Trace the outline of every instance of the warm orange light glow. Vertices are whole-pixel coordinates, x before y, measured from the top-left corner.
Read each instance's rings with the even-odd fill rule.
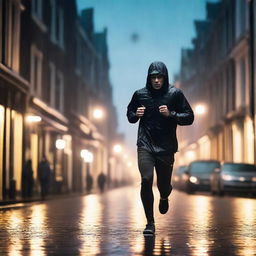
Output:
[[[57,149],[61,149],[60,150],[65,148],[66,144],[66,142],[62,139],[57,139],[55,144]]]
[[[84,162],[88,163],[92,163],[93,161],[93,157],[94,159],[93,153],[86,149],[82,149],[84,150],[81,150],[80,155],[84,160]]]
[[[119,152],[120,154],[123,150],[123,147],[119,144],[115,144],[113,148],[113,151],[118,154]]]
[[[204,115],[206,112],[206,106],[202,104],[198,104],[197,106],[196,104],[194,111],[195,109],[195,114],[200,115]]]
[[[33,115],[29,115],[26,117],[26,121],[29,123],[36,123],[41,121],[43,119],[39,116]]]
[[[98,119],[99,120],[104,118],[104,113],[103,109],[99,108],[95,108],[97,109],[94,109],[93,114],[93,118]]]

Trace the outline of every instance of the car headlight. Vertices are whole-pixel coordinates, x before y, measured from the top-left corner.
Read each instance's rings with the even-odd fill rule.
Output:
[[[252,181],[255,182],[256,182],[256,176],[254,177],[252,177]]]
[[[244,182],[246,180],[245,177],[239,177],[239,181]]]
[[[230,181],[234,178],[230,175],[224,174],[223,176],[222,174],[222,179],[226,181]]]
[[[195,184],[198,183],[198,178],[194,176],[192,176],[189,178],[190,182]]]

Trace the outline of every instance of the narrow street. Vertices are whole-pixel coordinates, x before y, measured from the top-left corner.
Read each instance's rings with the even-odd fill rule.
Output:
[[[256,249],[256,234],[255,230],[256,222],[256,200],[251,198],[238,198],[227,196],[221,198],[203,194],[188,195],[174,190],[170,199],[170,211],[165,215],[161,215],[158,211],[158,194],[155,190],[156,233],[155,237],[144,237],[142,233],[145,223],[144,214],[139,196],[139,186],[116,189],[101,195],[93,195],[48,201],[44,203],[36,203],[15,209],[0,210],[0,255],[33,255],[37,256],[41,255],[239,255],[243,256],[255,255]]]

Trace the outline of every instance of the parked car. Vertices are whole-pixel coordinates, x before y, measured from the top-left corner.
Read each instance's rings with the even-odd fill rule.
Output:
[[[226,192],[246,192],[256,194],[256,166],[252,164],[240,163],[229,163],[227,162],[222,164],[220,168],[215,169],[211,176],[211,190],[213,194],[216,193],[222,196]]]
[[[220,168],[220,162],[215,160],[204,160],[200,161],[195,161],[191,162],[187,170],[187,174],[188,176],[186,180],[186,190],[188,193],[192,193],[196,191],[210,191],[210,177],[213,172],[215,168]]]
[[[185,188],[184,184],[185,184],[184,180],[187,175],[186,176],[187,166],[183,165],[178,167],[174,170],[173,179],[172,177],[172,182],[173,188],[177,189],[178,190],[185,190]]]

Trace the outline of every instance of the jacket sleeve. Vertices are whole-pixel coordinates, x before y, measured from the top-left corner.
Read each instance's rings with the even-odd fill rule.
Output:
[[[172,116],[172,117],[176,119],[178,125],[190,125],[193,123],[194,119],[194,115],[193,111],[191,107],[181,90],[178,90],[176,93],[176,105],[177,103],[176,114],[174,110],[171,114]]]
[[[129,122],[132,123],[136,123],[139,119],[140,118],[136,116],[136,112],[138,107],[139,106],[137,101],[136,92],[133,95],[133,96],[127,108],[127,117]]]

